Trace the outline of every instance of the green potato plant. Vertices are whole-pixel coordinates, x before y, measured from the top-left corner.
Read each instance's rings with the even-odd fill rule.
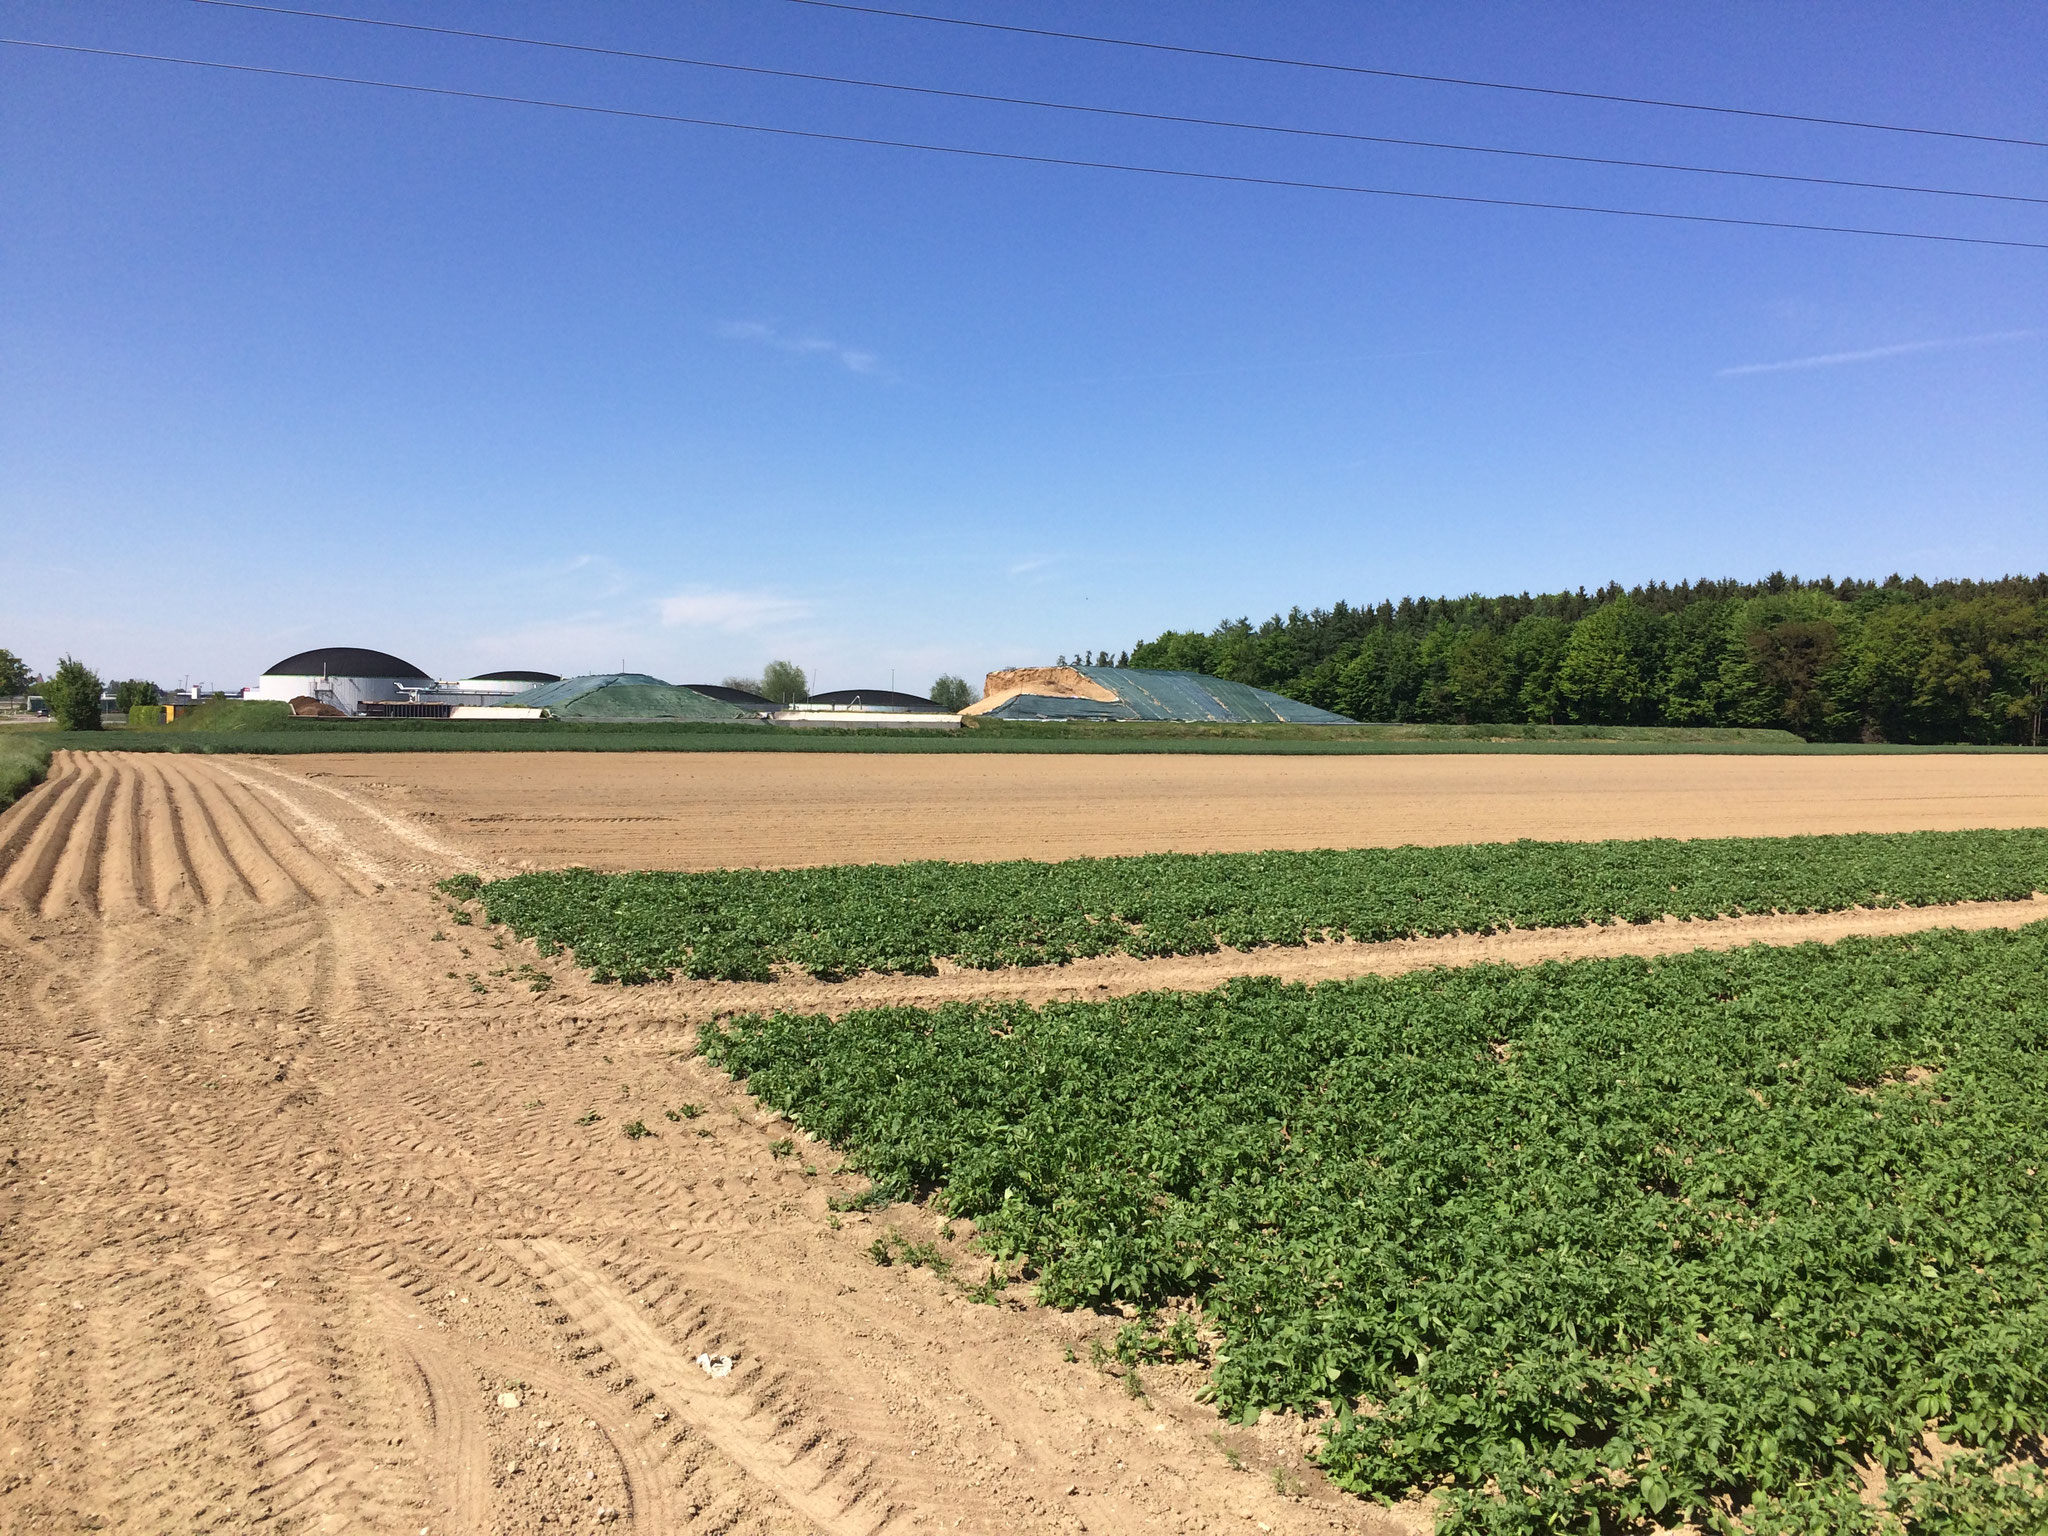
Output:
[[[941,959],[972,967],[1036,966],[1116,953],[1144,957],[1302,945],[1332,938],[1368,941],[1534,927],[1930,905],[1967,900],[2022,899],[2048,886],[2048,829],[1769,838],[1541,843],[1138,857],[974,864],[938,862],[777,870],[602,874],[585,869],[523,874],[487,883],[466,875],[448,886],[549,956],[565,949],[599,982],[646,982],[674,977],[769,981],[781,965],[831,979],[866,971],[931,974]]]
[[[1338,1485],[1383,1501],[1434,1491],[1441,1532],[1498,1536],[1669,1528],[1913,1536],[2048,1530],[2048,1504],[2027,1462],[2048,1418],[2048,923],[2029,928],[1512,968],[1476,967],[1303,987],[1254,978],[1207,993],[1149,993],[1096,1003],[970,1005],[734,1018],[703,1028],[702,1051],[767,1105],[843,1151],[883,1198],[926,1194],[1061,1307],[1197,1300],[1214,1330],[1213,1400],[1241,1423],[1280,1407],[1324,1414],[1319,1463]],[[1128,1365],[1192,1353],[1198,1341],[1134,1327],[1115,1340]],[[1862,1497],[1864,1464],[1892,1478],[1889,1513]],[[1958,1452],[1941,1474],[1926,1470],[1936,1438]]]

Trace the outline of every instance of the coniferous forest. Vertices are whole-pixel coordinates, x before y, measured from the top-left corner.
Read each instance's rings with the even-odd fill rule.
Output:
[[[1986,580],[1807,580],[1776,574],[1761,582],[1703,581],[1533,595],[1423,598],[1276,615],[1262,624],[1226,620],[1207,633],[1168,631],[1130,652],[1129,665],[1194,670],[1259,686],[1368,722],[1526,722],[1786,728],[1812,741],[2040,744],[2048,685],[2048,574]]]

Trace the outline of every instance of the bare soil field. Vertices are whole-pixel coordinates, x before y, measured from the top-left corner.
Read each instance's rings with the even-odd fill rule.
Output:
[[[1420,1509],[1380,1510],[1332,1491],[1302,1459],[1314,1429],[1289,1415],[1228,1427],[1198,1400],[1196,1367],[1148,1369],[1141,1398],[1088,1363],[1123,1318],[967,1299],[986,1266],[927,1211],[834,1212],[863,1182],[688,1052],[694,1020],[760,1001],[848,1006],[863,990],[593,986],[559,960],[450,920],[431,883],[448,872],[538,863],[673,864],[1247,846],[1349,841],[1347,826],[1423,841],[1429,783],[1404,760],[1173,764],[1025,759],[292,759],[63,754],[51,778],[0,822],[0,1531],[875,1532],[1423,1531]],[[1873,760],[1423,760],[1463,809],[1436,811],[1435,836],[1562,835],[1533,817],[1548,802],[1569,834],[2004,825],[2048,819],[2042,784],[1992,758],[1875,760],[1949,774],[1715,781],[1729,768],[1859,771]],[[2032,919],[2039,902],[1871,913],[1290,952],[1331,975],[1474,958],[1536,958],[1580,944],[1661,946]],[[1009,976],[1030,997],[1214,982],[1217,957]],[[888,1227],[957,1256],[953,1279],[866,1257]],[[1664,823],[1626,822],[1603,798],[1626,792],[1622,769]],[[1258,808],[1260,783],[1296,785],[1253,834],[1226,819]],[[1797,793],[1820,825],[1759,821]],[[591,817],[603,809],[655,820],[491,821],[497,815]],[[967,995],[961,977],[871,979]],[[1257,955],[1220,957],[1238,972],[1288,969]],[[1110,787],[1074,806],[1078,772]]]
[[[64,755],[50,781],[0,819],[0,1500],[0,1530],[429,1532],[1398,1531],[1424,1527],[1416,1512],[1377,1512],[1316,1482],[1298,1420],[1228,1428],[1195,1399],[1194,1367],[1151,1370],[1141,1399],[1087,1363],[1124,1319],[967,1300],[982,1271],[958,1225],[954,1280],[865,1256],[884,1227],[932,1239],[936,1219],[917,1208],[835,1214],[827,1200],[865,1185],[694,1057],[676,999],[659,988],[606,988],[449,921],[430,881],[477,860],[415,824],[249,761],[130,754]]]
[[[296,756],[266,760],[279,772],[346,791],[516,867],[701,868],[903,861],[922,857],[972,860],[1504,841],[1934,830],[2048,825],[2048,756],[1975,754],[1852,757],[1500,755],[1289,757],[723,753],[426,753]]]

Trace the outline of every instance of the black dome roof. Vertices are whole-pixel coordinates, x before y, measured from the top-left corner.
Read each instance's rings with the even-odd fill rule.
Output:
[[[886,689],[845,689],[809,695],[809,704],[831,706],[864,706],[918,712],[945,712],[929,698]]]
[[[267,669],[265,675],[300,676],[348,676],[393,679],[423,679],[427,676],[422,670],[399,658],[373,649],[349,647],[325,647],[302,652],[284,659]]]
[[[535,671],[515,670],[503,670],[472,675],[471,681],[514,681],[540,684],[558,682],[562,680],[559,675]]]
[[[718,701],[760,710],[772,710],[779,707],[774,701],[752,691],[717,684],[694,683],[685,685],[692,691],[703,694]]]

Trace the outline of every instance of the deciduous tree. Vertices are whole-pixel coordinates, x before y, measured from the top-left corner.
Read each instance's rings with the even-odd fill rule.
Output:
[[[1645,723],[1651,712],[1651,618],[1648,612],[1625,598],[1596,610],[1574,627],[1558,675],[1558,694],[1573,721],[1604,724]]]
[[[967,682],[957,675],[945,674],[936,679],[931,686],[928,697],[936,704],[949,712],[958,712],[974,702],[976,695]]]
[[[785,707],[808,699],[808,683],[803,669],[790,661],[776,660],[769,663],[764,669],[761,681],[760,693]]]
[[[101,729],[102,724],[101,704],[102,682],[98,675],[82,662],[66,655],[41,687],[56,722],[61,729],[73,731]]]

